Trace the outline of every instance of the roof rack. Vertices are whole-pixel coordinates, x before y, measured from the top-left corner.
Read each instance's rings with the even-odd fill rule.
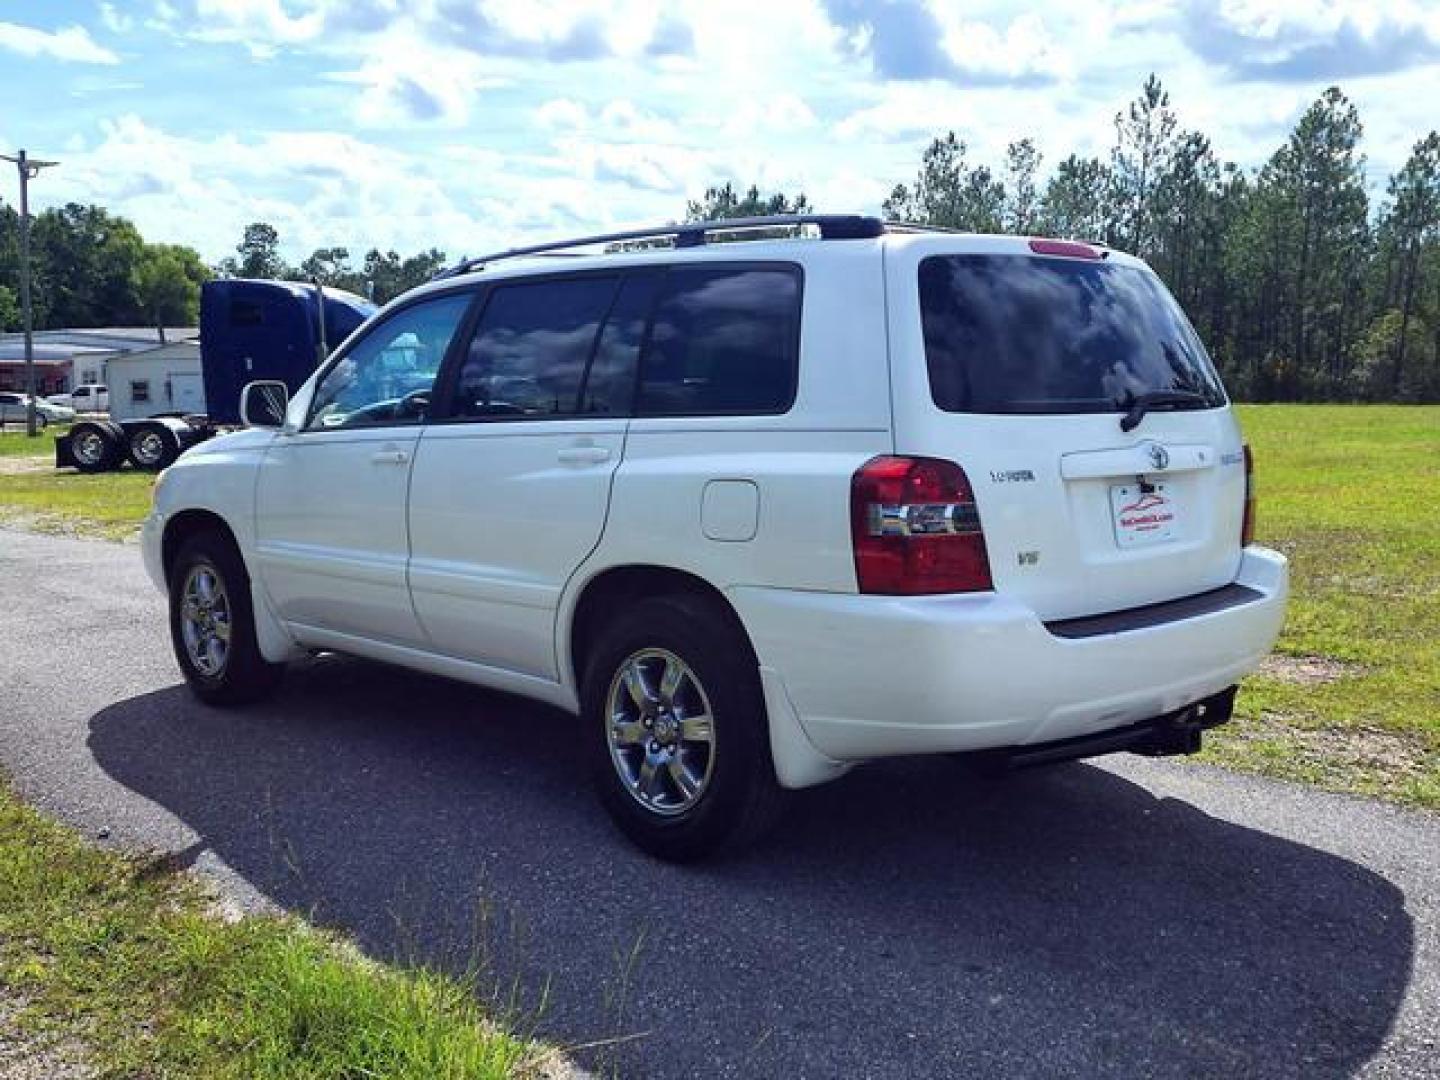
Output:
[[[817,227],[822,240],[868,239],[882,236],[886,230],[885,222],[876,217],[861,215],[804,214],[738,218],[668,225],[596,235],[510,249],[475,258],[468,258],[436,274],[435,280],[464,274],[498,261],[527,256],[559,253],[575,248],[670,238],[674,249],[704,246],[709,235],[808,226]]]

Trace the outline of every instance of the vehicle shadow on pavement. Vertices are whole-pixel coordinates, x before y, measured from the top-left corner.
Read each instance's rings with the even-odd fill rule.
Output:
[[[740,858],[693,868],[662,865],[631,850],[597,810],[581,770],[573,718],[531,703],[361,661],[325,657],[295,670],[274,702],[231,713],[202,707],[180,686],[119,702],[92,717],[89,747],[108,775],[178,815],[224,862],[278,904],[351,932],[372,955],[460,965],[477,943],[502,980],[517,980],[531,1009],[550,979],[541,1033],[569,1044],[636,1034],[600,1052],[598,1064],[626,1076],[1347,1076],[1379,1048],[1405,993],[1415,943],[1399,890],[1364,867],[1302,845],[1219,820],[1089,765],[1070,765],[983,783],[944,759],[882,763],[798,796],[777,833]]]

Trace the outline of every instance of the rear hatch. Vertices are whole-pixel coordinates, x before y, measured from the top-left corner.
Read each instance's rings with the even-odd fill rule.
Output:
[[[1136,259],[1087,247],[999,237],[932,237],[896,237],[886,252],[896,453],[948,459],[962,465],[974,490],[996,591],[1023,602],[1045,620],[1126,609],[1200,593],[1230,583],[1238,569],[1246,476],[1240,435],[1210,360],[1179,307],[1152,272]]]

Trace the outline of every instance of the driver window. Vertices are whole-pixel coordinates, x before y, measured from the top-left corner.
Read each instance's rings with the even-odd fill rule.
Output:
[[[328,430],[409,424],[423,422],[429,410],[431,391],[443,357],[472,299],[470,294],[453,294],[408,306],[374,327],[323,377],[316,389],[308,430]]]

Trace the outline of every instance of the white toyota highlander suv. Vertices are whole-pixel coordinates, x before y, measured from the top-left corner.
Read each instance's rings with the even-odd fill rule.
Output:
[[[188,684],[207,703],[237,704],[272,690],[287,660],[321,649],[368,657],[539,699],[576,714],[601,801],[631,840],[660,857],[684,860],[745,841],[776,816],[782,791],[826,782],[863,761],[897,755],[968,753],[1001,768],[1124,750],[1158,755],[1194,752],[1202,730],[1229,719],[1237,681],[1268,652],[1281,627],[1288,584],[1285,558],[1253,542],[1251,458],[1207,353],[1175,301],[1142,261],[1089,243],[923,231],[858,216],[684,225],[523,249],[473,261],[391,303],[347,339],[290,401],[282,384],[251,383],[242,401],[249,428],[194,447],[160,476],[143,540],[148,573],[169,595],[173,648]]]

